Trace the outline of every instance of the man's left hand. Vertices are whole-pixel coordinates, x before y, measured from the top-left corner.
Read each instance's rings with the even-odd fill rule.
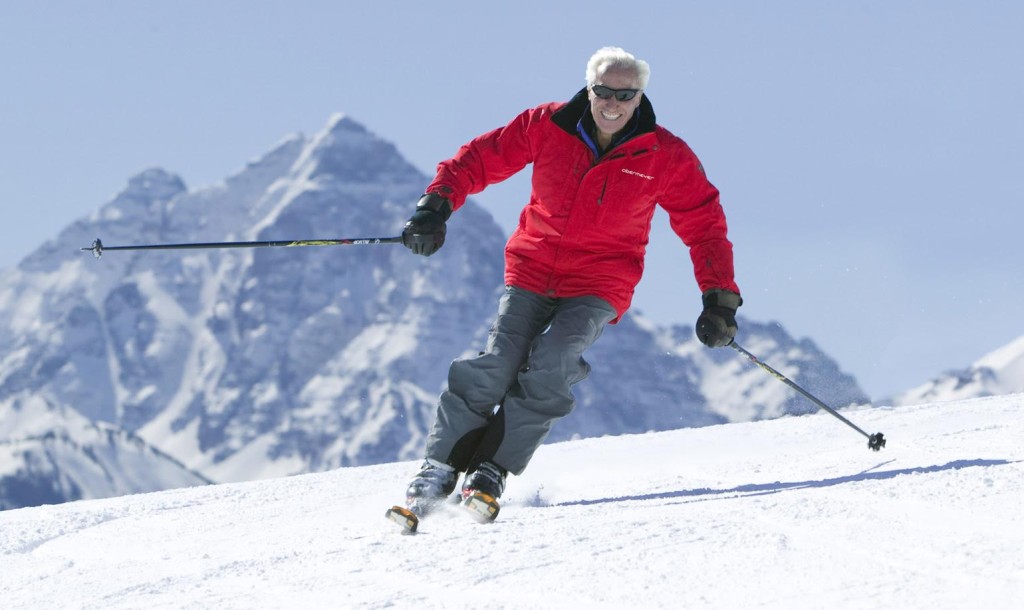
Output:
[[[721,347],[731,345],[738,329],[735,317],[736,311],[742,303],[742,299],[739,294],[726,290],[712,289],[704,293],[702,297],[704,308],[696,323],[696,333],[699,340],[708,347]]]

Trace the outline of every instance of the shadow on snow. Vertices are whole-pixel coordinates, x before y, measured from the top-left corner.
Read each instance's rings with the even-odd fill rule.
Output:
[[[898,476],[928,474],[974,467],[987,467],[1005,465],[1014,463],[1006,460],[998,460],[976,459],[977,460],[956,460],[943,465],[939,465],[882,471],[876,470],[892,461],[884,462],[872,468],[853,475],[832,478],[813,481],[791,482],[778,482],[759,484],[747,484],[728,489],[702,488],[609,498],[569,501],[552,504],[549,506],[582,506],[633,501],[682,498],[703,498],[726,495],[743,496],[767,495],[795,489],[824,488],[856,482],[894,479]]]

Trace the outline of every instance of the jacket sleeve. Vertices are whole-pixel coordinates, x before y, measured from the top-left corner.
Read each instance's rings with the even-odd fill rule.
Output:
[[[734,265],[732,244],[727,237],[727,222],[719,198],[719,192],[708,180],[698,159],[686,145],[680,142],[681,146],[672,168],[672,177],[659,203],[667,211],[672,229],[688,247],[694,268],[695,278],[702,293],[713,288],[740,292],[734,278]]]
[[[503,181],[521,170],[533,160],[534,151],[530,141],[530,128],[545,113],[540,109],[532,109],[522,113],[505,126],[479,136],[461,147],[454,157],[438,164],[436,176],[427,188],[426,193],[437,192],[452,201],[454,209],[461,207],[468,196],[482,191],[486,186]]]

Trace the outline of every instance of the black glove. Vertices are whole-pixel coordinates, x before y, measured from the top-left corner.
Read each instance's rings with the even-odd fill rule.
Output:
[[[735,317],[736,311],[743,301],[739,294],[727,290],[713,289],[702,294],[704,308],[696,323],[696,333],[699,340],[708,347],[721,347],[731,345],[738,329]]]
[[[451,201],[444,197],[435,193],[429,193],[422,196],[417,204],[416,211],[409,219],[404,227],[402,235],[402,243],[413,252],[425,256],[430,256],[439,250],[444,244],[446,231],[446,222],[452,212],[453,207]]]

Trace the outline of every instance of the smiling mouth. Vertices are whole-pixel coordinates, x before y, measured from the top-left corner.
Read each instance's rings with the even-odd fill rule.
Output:
[[[610,121],[614,121],[619,119],[622,115],[621,113],[619,114],[609,114],[602,111],[601,114],[603,118]]]

